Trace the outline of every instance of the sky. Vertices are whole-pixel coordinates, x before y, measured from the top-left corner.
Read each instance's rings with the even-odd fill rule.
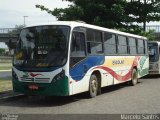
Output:
[[[52,10],[55,8],[64,8],[68,7],[68,5],[72,3],[60,0],[0,0],[0,28],[13,28],[17,25],[23,25],[24,23],[24,16],[28,16],[29,17],[25,17],[25,23],[26,25],[33,24],[38,22],[39,23],[47,22],[56,21],[56,18],[53,16],[44,11],[42,11],[38,8],[35,7],[35,5],[40,4],[38,5],[43,5],[51,10]],[[6,48],[6,46],[4,43],[0,43],[0,48]]]
[[[1,17],[0,22],[0,28],[5,28],[7,27],[12,28],[16,26],[14,25],[20,25],[24,24],[24,16],[29,16],[25,18],[25,23],[28,24],[33,24],[39,22],[46,22],[55,21],[56,19],[55,17],[51,15],[44,11],[42,11],[38,8],[35,7],[36,4],[43,5],[48,8],[52,10],[55,8],[63,8],[68,7],[69,2],[63,1],[62,3],[62,0],[0,0],[0,19]]]

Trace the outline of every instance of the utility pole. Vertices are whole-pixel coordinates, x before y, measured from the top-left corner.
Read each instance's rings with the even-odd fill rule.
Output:
[[[24,26],[26,26],[25,22],[25,18],[29,17],[27,16],[23,16],[24,18]]]

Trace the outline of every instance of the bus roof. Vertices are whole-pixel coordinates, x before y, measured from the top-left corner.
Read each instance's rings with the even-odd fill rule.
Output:
[[[148,43],[157,43],[160,47],[160,41],[148,41]]]
[[[90,28],[103,31],[109,32],[117,34],[119,34],[123,35],[137,38],[142,39],[148,39],[146,37],[137,35],[124,32],[123,32],[116,30],[106,28],[93,25],[84,23],[84,22],[69,21],[57,21],[53,22],[45,23],[41,24],[43,23],[37,24],[26,26],[29,27],[37,26],[50,25],[62,25],[71,26],[72,28],[80,26],[88,28]]]

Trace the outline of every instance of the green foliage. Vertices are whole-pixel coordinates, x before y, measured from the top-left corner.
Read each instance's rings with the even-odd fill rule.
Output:
[[[129,2],[128,3],[126,7],[126,11],[125,9],[126,14],[131,15],[132,15],[132,18],[133,22],[142,23],[143,23],[143,29],[145,32],[146,22],[155,21],[159,21],[160,19],[160,0],[132,0]]]
[[[147,37],[149,41],[154,41],[155,39],[155,31],[154,30],[150,30],[147,32],[141,31],[139,34],[139,35]]]
[[[4,48],[0,48],[0,55],[4,55],[5,53],[5,49]]]
[[[142,28],[138,26],[138,27],[133,28],[135,29],[127,29],[123,28],[117,29],[117,30],[125,32],[127,32],[138,35],[142,36],[147,37],[148,40],[150,41],[154,41],[156,38],[155,34],[155,30],[150,30],[145,32],[144,30],[143,32],[143,28]]]
[[[18,30],[20,30],[24,27],[26,26],[23,25],[17,25],[14,27]]]
[[[13,34],[19,34],[21,30],[24,26],[25,25],[16,25],[14,30],[13,30],[8,33]]]

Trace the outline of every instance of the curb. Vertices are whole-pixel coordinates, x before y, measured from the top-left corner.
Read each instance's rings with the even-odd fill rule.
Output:
[[[23,94],[17,93],[11,90],[8,91],[0,92],[0,100],[11,98],[21,96],[23,96]]]
[[[0,70],[0,72],[4,72],[13,71],[10,69],[8,70]]]

